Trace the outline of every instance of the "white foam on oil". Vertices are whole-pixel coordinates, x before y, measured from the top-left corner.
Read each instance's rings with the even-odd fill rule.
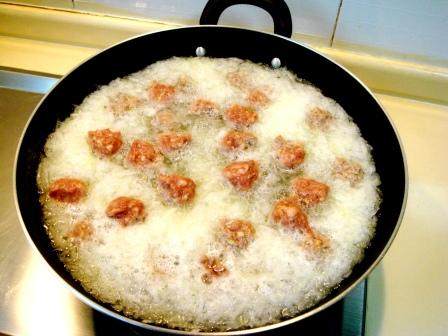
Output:
[[[67,266],[84,287],[101,300],[111,303],[128,315],[153,323],[162,323],[183,329],[224,330],[258,326],[278,321],[282,316],[295,314],[321,299],[329,289],[341,281],[360,258],[373,233],[379,196],[377,189],[379,182],[367,143],[363,140],[357,127],[338,104],[322,95],[317,89],[301,83],[293,74],[284,69],[275,70],[238,59],[174,58],[151,65],[142,71],[114,81],[88,96],[48,139],[45,149],[46,155],[39,167],[38,184],[43,193],[52,181],[61,177],[73,177],[85,180],[89,185],[86,199],[75,205],[60,205],[42,196],[49,233]],[[191,206],[179,207],[165,204],[155,188],[152,174],[122,163],[132,141],[138,138],[153,140],[156,132],[150,127],[150,117],[163,106],[148,99],[146,87],[154,81],[175,85],[180,78],[186,78],[188,83],[184,91],[176,96],[172,109],[192,136],[192,142],[182,154],[170,158],[172,164],[161,168],[167,172],[179,173],[193,179],[197,185],[196,198]],[[239,159],[254,159],[260,163],[261,176],[251,192],[242,195],[229,186],[222,177],[222,168],[231,161],[219,148],[220,139],[229,127],[224,121],[203,117],[190,117],[187,112],[189,103],[198,98],[212,100],[223,110],[235,103],[245,103],[246,92],[229,85],[225,74],[237,71],[248,75],[249,86],[265,89],[272,103],[258,110],[259,120],[250,130],[258,137],[256,148],[238,155]],[[301,234],[285,231],[272,223],[269,217],[274,199],[286,189],[285,179],[302,174],[330,185],[329,199],[308,214],[311,226],[330,238],[331,249],[324,256],[314,256],[299,245]],[[225,249],[216,239],[216,228],[220,219],[225,217],[246,219],[252,222],[256,230],[255,239],[246,250],[237,252]],[[105,208],[110,201],[119,196],[136,197],[144,202],[148,215],[144,222],[124,227],[105,215]],[[293,174],[279,170],[274,163],[272,145],[278,134],[289,140],[303,142],[306,152],[305,163]],[[122,133],[124,146],[112,159],[99,158],[92,153],[87,142],[87,131],[108,128]],[[360,162],[366,177],[355,187],[331,177],[331,166],[338,156]],[[229,273],[207,285],[200,280],[204,271],[199,259],[204,255],[221,255]],[[326,133],[312,130],[305,123],[306,114],[314,107],[324,108],[334,116],[333,124]],[[119,93],[127,93],[144,100],[143,106],[118,116],[110,112],[109,100]],[[95,232],[92,239],[78,243],[66,237],[75,222],[88,218]]]

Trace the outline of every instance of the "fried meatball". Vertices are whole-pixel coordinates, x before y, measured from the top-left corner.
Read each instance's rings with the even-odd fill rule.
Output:
[[[129,111],[142,105],[143,104],[143,100],[135,96],[123,93],[118,93],[117,95],[110,99],[109,104],[110,109],[113,113],[118,115]]]
[[[213,280],[214,277],[217,277],[225,275],[229,272],[221,260],[215,257],[203,256],[200,261],[201,265],[202,264],[206,271],[201,277],[202,281],[206,284],[210,284]]]
[[[323,130],[324,131],[328,129],[330,125],[333,120],[333,116],[327,111],[323,109],[316,107],[315,106],[308,114],[306,118],[306,121],[310,128],[315,129]]]
[[[220,229],[222,237],[225,244],[229,246],[236,247],[242,249],[246,248],[252,242],[254,238],[255,230],[251,222],[246,220],[234,219],[225,219],[221,221]]]
[[[89,131],[88,134],[88,142],[93,152],[101,156],[111,156],[115,154],[121,148],[122,144],[122,139],[121,132],[117,131],[117,132],[112,131],[109,129],[99,129],[101,130]]]
[[[191,134],[185,133],[165,132],[167,133],[162,133],[157,136],[157,142],[158,146],[163,153],[169,153],[175,151],[180,150],[186,147],[191,141]]]
[[[352,187],[356,186],[360,182],[361,182],[364,177],[364,172],[360,164],[356,162],[348,160],[344,158],[337,158],[333,166],[332,174],[335,178],[343,180],[349,182]]]
[[[220,115],[220,111],[218,105],[213,102],[209,100],[203,99],[198,99],[193,102],[192,103],[190,107],[190,113],[196,115],[205,115],[213,117],[216,117]]]
[[[256,136],[249,132],[234,130],[230,130],[222,139],[221,143],[221,147],[226,151],[246,150],[252,147],[256,144],[257,140]]]
[[[246,191],[250,189],[259,176],[259,166],[257,162],[253,160],[247,161],[241,161],[232,163],[226,166],[223,171],[224,175],[227,179],[237,190],[242,191]]]
[[[236,127],[248,127],[255,123],[258,119],[258,116],[255,110],[250,107],[234,104],[225,111],[225,118]]]
[[[48,191],[49,197],[59,202],[70,203],[75,203],[79,202],[83,198],[84,198],[87,192],[87,187],[86,183],[78,179],[72,178],[61,178],[52,182],[49,187]]]
[[[325,200],[329,192],[329,188],[326,184],[316,181],[312,179],[300,178],[295,178],[292,182],[291,186],[293,194],[297,197],[301,204],[306,207],[315,205]]]
[[[275,156],[279,163],[281,167],[288,169],[294,169],[304,161],[305,155],[305,151],[302,144],[298,142],[286,141],[283,137],[279,136],[275,140],[274,149],[275,147]]]
[[[246,99],[252,105],[258,107],[264,107],[269,104],[270,100],[266,94],[261,90],[257,89],[255,89],[250,91]]]
[[[309,234],[313,233],[309,225],[307,216],[299,204],[298,200],[294,197],[289,197],[278,200],[275,204],[272,213],[272,217],[275,222],[281,224],[285,227],[291,229],[297,229],[304,233]]]
[[[167,201],[182,205],[189,203],[194,199],[196,186],[195,182],[189,178],[177,175],[165,175],[161,174],[158,178],[158,184],[163,196]]]
[[[147,166],[152,164],[158,161],[160,157],[159,153],[154,146],[150,143],[146,141],[142,140],[134,140],[128,153],[127,159],[132,165],[137,166]]]
[[[175,86],[171,85],[164,84],[162,83],[156,82],[151,84],[148,88],[148,94],[150,99],[157,102],[161,103],[165,103],[169,101],[173,98],[176,91]]]
[[[146,217],[146,213],[144,203],[138,199],[129,197],[118,197],[109,203],[106,209],[106,215],[111,218],[117,219],[119,223],[123,226],[127,226],[131,224],[135,223],[139,221],[143,221]]]
[[[94,231],[92,226],[90,222],[86,220],[83,220],[76,223],[73,228],[69,233],[69,237],[81,240],[87,240],[93,235]]]

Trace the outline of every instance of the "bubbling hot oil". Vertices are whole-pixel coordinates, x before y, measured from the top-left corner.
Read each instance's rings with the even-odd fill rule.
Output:
[[[139,72],[113,81],[87,97],[47,140],[44,157],[40,163],[38,179],[48,232],[64,263],[76,279],[94,296],[130,317],[150,323],[186,330],[225,331],[267,325],[291,317],[319,301],[350,272],[359,260],[375,229],[375,215],[379,202],[378,179],[368,145],[351,119],[337,103],[325,97],[315,88],[302,82],[286,69],[274,69],[237,59],[212,59],[204,58],[174,58],[156,63]],[[330,188],[329,199],[308,212],[310,225],[330,239],[331,248],[324,254],[314,254],[303,248],[303,233],[287,231],[271,221],[272,203],[288,194],[290,181],[297,176],[305,176],[326,183]],[[259,88],[270,98],[266,106],[256,108],[259,120],[247,129],[257,137],[257,144],[249,150],[230,154],[222,151],[220,144],[222,136],[233,127],[223,116],[192,115],[189,110],[192,100],[203,99],[215,102],[221,113],[234,104],[247,105],[247,90]],[[168,107],[178,119],[180,131],[191,133],[192,141],[184,150],[167,154],[159,166],[137,169],[125,161],[131,142],[137,139],[155,142],[158,130],[150,123],[156,112]],[[175,206],[164,201],[157,189],[156,177],[159,172],[183,175],[194,180],[197,186],[195,199],[191,205]],[[217,228],[222,218],[238,218],[251,221],[255,229],[254,239],[248,247],[238,251],[224,247],[217,237]],[[149,216],[142,222],[124,228],[105,214],[106,205],[118,196],[136,197],[145,204]],[[88,183],[88,194],[80,204],[65,205],[49,200],[45,192],[53,180],[68,176],[82,179]],[[260,167],[260,176],[249,192],[238,192],[223,178],[222,169],[235,160],[256,160]],[[276,164],[273,148],[274,139],[280,135],[289,140],[303,142],[306,153],[305,162],[295,171],[284,170]],[[92,153],[86,140],[87,131],[105,128],[122,132],[123,146],[112,158],[100,158]],[[355,188],[331,175],[332,164],[337,157],[343,157],[360,163],[365,173],[364,179]],[[229,273],[207,284],[200,280],[204,270],[200,260],[203,255],[220,256]],[[166,106],[148,98],[147,87],[154,82],[176,85],[179,89],[173,101]],[[332,113],[334,124],[325,132],[312,131],[306,124],[306,115],[315,106]],[[112,114],[108,104],[118,93],[128,93],[145,103],[121,115]],[[69,237],[74,224],[81,220],[88,220],[94,230],[91,238],[82,241]],[[240,74],[244,80],[232,86],[228,74]]]

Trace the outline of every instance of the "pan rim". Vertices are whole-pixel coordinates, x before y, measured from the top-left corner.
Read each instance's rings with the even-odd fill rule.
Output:
[[[140,34],[116,43],[96,53],[78,64],[57,81],[53,86],[42,98],[30,115],[22,131],[16,150],[13,169],[13,190],[14,202],[19,221],[23,231],[29,243],[45,262],[45,263],[57,277],[78,299],[92,308],[111,317],[141,328],[172,334],[185,335],[211,336],[244,335],[267,331],[294,323],[309,317],[331,306],[343,298],[368,276],[384,257],[396,236],[401,225],[407,203],[409,183],[408,167],[402,140],[395,126],[386,110],[371,90],[355,75],[345,67],[306,44],[295,41],[290,38],[275,34],[256,30],[230,26],[214,25],[191,25],[193,26],[178,27]],[[30,124],[39,108],[47,98],[64,79],[79,68],[84,64],[100,54],[109,50],[123,43],[149,35],[170,31],[190,29],[199,29],[213,28],[219,28],[248,31],[254,33],[263,34],[275,38],[280,38],[306,49],[322,57],[342,69],[358,82],[376,102],[386,117],[393,130],[398,142],[403,161],[404,183],[404,189],[402,205],[396,225],[385,246],[381,252],[367,270],[343,291],[327,302],[318,305],[312,309],[304,313],[283,321],[263,326],[248,329],[214,332],[190,331],[178,330],[145,323],[133,319],[111,310],[84,295],[69,284],[47,261],[34,242],[29,233],[22,216],[19,205],[17,189],[17,171],[18,159],[21,151],[23,140]]]

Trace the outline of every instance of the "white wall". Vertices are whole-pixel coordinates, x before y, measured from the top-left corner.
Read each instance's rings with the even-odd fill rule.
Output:
[[[353,49],[358,51],[444,66],[448,66],[448,0],[286,0],[293,16],[294,37],[301,40],[336,47]],[[132,17],[148,18],[155,20],[174,22],[181,24],[197,24],[203,8],[208,0],[73,0],[5,0],[5,2],[13,2],[67,8],[78,10]],[[260,9],[245,5],[239,5],[226,9],[219,24],[242,26],[273,32],[272,21],[267,13]],[[338,9],[341,4],[340,13],[338,18]]]
[[[87,10],[99,12],[109,10],[121,15],[132,16],[150,17],[155,19],[188,24],[197,24],[200,16],[207,0],[184,1],[180,0],[75,0],[75,8],[83,10]],[[340,0],[286,0],[293,16],[293,24],[294,32],[316,38],[329,45],[334,27],[334,25]],[[264,10],[248,5],[236,5],[226,10],[221,19],[219,24],[242,26],[269,31],[273,31],[271,18]]]
[[[362,45],[381,51],[404,54],[412,58],[443,63],[448,61],[448,0],[343,0],[334,41],[334,45],[342,47],[349,45],[353,46]]]

